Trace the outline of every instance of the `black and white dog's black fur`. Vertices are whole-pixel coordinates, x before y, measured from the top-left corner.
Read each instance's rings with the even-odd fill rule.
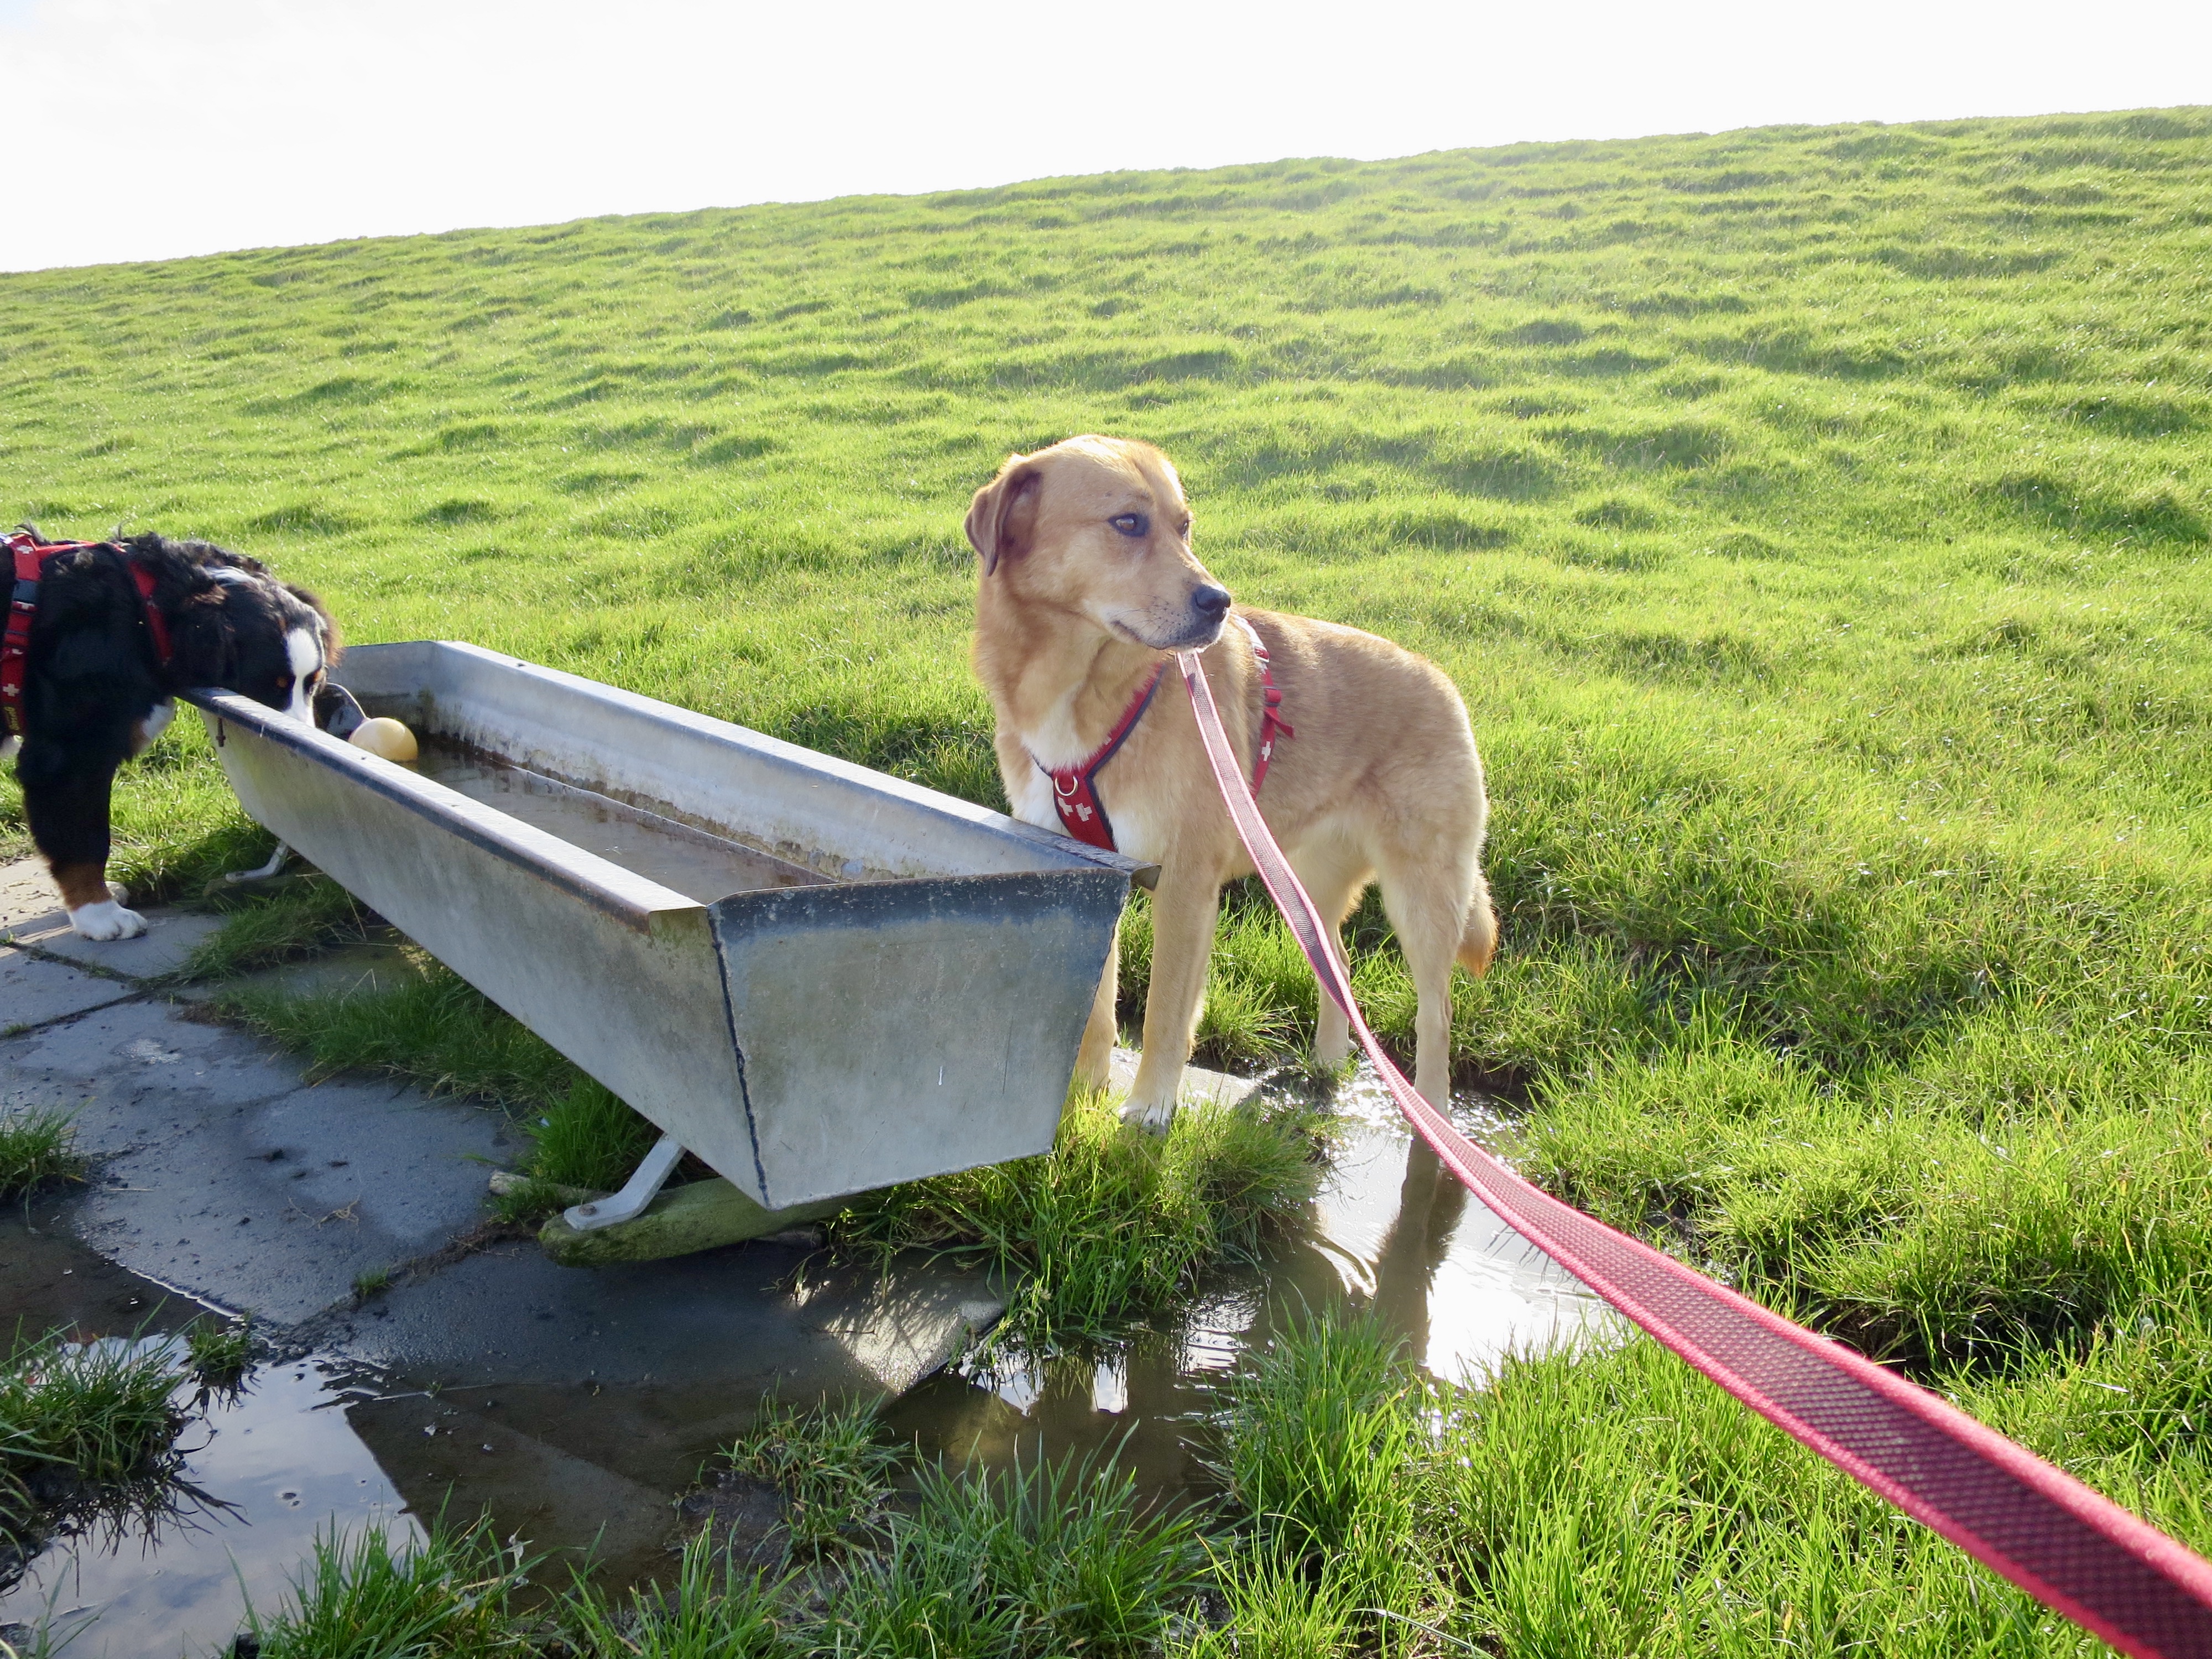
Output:
[[[167,725],[179,689],[222,687],[309,722],[339,647],[331,618],[315,596],[280,581],[259,562],[209,544],[143,535],[119,544],[155,579],[145,604],[123,559],[104,546],[58,556],[45,568],[28,644],[23,712],[25,730],[15,766],[32,837],[52,870],[76,933],[93,939],[128,939],[145,932],[145,922],[106,881],[112,781],[119,763],[145,749]],[[144,612],[149,604],[166,621],[173,656],[159,666]]]

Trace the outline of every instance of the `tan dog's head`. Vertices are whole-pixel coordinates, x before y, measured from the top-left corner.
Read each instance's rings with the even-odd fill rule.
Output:
[[[993,481],[976,493],[966,521],[966,534],[982,560],[982,580],[1003,585],[1010,597],[1079,613],[1116,638],[1158,650],[1200,650],[1213,643],[1227,615],[1231,597],[1196,560],[1189,547],[1191,519],[1178,477],[1164,453],[1143,442],[1088,435],[1070,438],[1031,455],[1011,455]]]

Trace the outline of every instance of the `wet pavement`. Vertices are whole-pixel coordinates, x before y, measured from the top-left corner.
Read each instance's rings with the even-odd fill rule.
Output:
[[[1350,1297],[1377,1307],[1437,1376],[1472,1379],[1507,1351],[1576,1340],[1609,1318],[1572,1280],[1529,1250],[1408,1140],[1371,1078],[1340,1090],[1343,1144],[1310,1226],[1260,1266],[1219,1273],[1176,1328],[1146,1334],[1109,1358],[983,1370],[962,1357],[1003,1305],[984,1278],[916,1261],[890,1273],[826,1269],[800,1245],[763,1240],[670,1261],[568,1270],[488,1224],[486,1176],[520,1158],[524,1140],[496,1111],[380,1081],[306,1081],[297,1060],[205,1017],[205,991],[158,983],[206,930],[200,917],[161,916],[147,940],[57,944],[42,878],[0,868],[0,1111],[33,1104],[71,1111],[94,1170],[84,1188],[0,1212],[0,1322],[28,1334],[66,1325],[82,1340],[155,1336],[210,1309],[246,1316],[286,1363],[263,1364],[235,1395],[194,1401],[185,1479],[202,1495],[164,1522],[56,1545],[0,1601],[0,1633],[47,1620],[74,1659],[218,1651],[239,1626],[244,1593],[268,1607],[307,1559],[316,1530],[483,1511],[565,1569],[588,1558],[617,1583],[662,1571],[684,1525],[676,1504],[713,1452],[747,1426],[762,1397],[889,1395],[888,1427],[927,1453],[994,1462],[1112,1448],[1155,1490],[1203,1492],[1209,1383],[1289,1310]],[[391,948],[372,946],[276,974],[316,990],[364,982]],[[1201,1073],[1194,1092],[1232,1099],[1256,1085]],[[391,1291],[358,1299],[358,1275],[392,1273]]]

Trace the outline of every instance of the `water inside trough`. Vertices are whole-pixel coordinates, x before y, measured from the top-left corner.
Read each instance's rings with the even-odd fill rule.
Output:
[[[671,816],[674,809],[659,812],[516,764],[482,750],[432,736],[425,740],[413,769],[456,792],[705,904],[737,892],[819,884],[830,877]]]
[[[590,1556],[610,1583],[664,1573],[684,1522],[674,1504],[752,1405],[712,1379],[629,1384],[455,1382],[450,1376],[383,1374],[314,1354],[259,1368],[236,1395],[191,1401],[185,1500],[167,1518],[125,1522],[51,1546],[0,1598],[0,1637],[50,1620],[57,1637],[77,1629],[70,1659],[217,1652],[240,1625],[243,1594],[271,1608],[304,1563],[318,1529],[349,1532],[378,1518],[410,1529],[441,1509],[465,1517],[488,1507],[503,1532],[519,1532],[565,1567]],[[1290,1312],[1350,1301],[1377,1309],[1432,1374],[1471,1381],[1507,1352],[1581,1339],[1611,1316],[1413,1147],[1372,1078],[1338,1091],[1346,1127],[1334,1172],[1310,1219],[1258,1266],[1218,1273],[1180,1323],[1141,1334],[1109,1359],[941,1370],[887,1407],[887,1430],[925,1455],[997,1464],[1110,1447],[1155,1491],[1205,1492],[1210,1386]],[[185,1322],[198,1309],[70,1240],[51,1204],[0,1215],[0,1323],[29,1331],[68,1324],[83,1339],[147,1337]],[[778,1245],[733,1246],[726,1271],[755,1270]],[[1482,1103],[1468,1099],[1461,1114],[1480,1127]]]

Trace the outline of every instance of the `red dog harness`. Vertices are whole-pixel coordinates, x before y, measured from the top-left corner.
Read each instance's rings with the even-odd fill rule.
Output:
[[[28,532],[20,532],[4,538],[12,559],[13,583],[4,635],[0,635],[0,735],[23,737],[27,731],[22,707],[30,639],[39,592],[47,562],[63,554],[90,549],[108,550],[122,562],[138,592],[156,666],[166,669],[173,655],[166,620],[153,603],[155,573],[112,543],[41,544]]]
[[[1112,828],[1096,787],[1096,777],[1127,738],[1152,704],[1166,665],[1157,665],[1101,746],[1081,762],[1063,769],[1038,768],[1053,781],[1055,809],[1066,835],[1103,850],[1117,850]],[[1250,790],[1256,800],[1269,767],[1278,737],[1295,737],[1294,729],[1279,714],[1284,695],[1273,681],[1269,655],[1256,631],[1242,616],[1232,618],[1248,636],[1261,670],[1263,709],[1261,736]]]

